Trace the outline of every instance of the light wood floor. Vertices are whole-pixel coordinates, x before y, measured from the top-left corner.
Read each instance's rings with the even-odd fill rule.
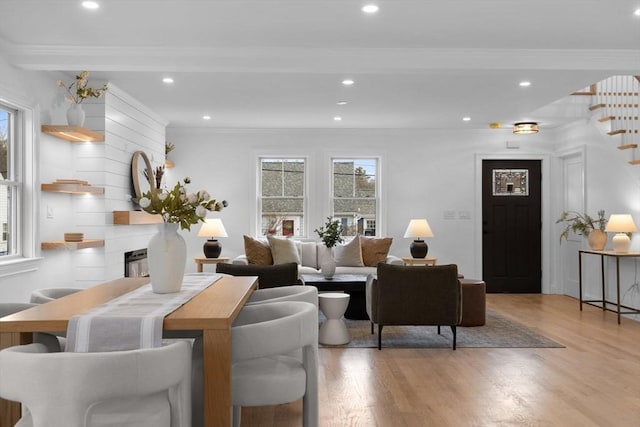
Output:
[[[320,349],[320,426],[390,426],[640,426],[640,323],[626,318],[618,325],[614,314],[587,305],[580,313],[578,301],[567,296],[492,294],[487,296],[487,308],[501,313],[566,346],[566,348],[486,349],[471,348],[445,349]],[[242,426],[301,426],[301,402],[263,408],[243,408]]]

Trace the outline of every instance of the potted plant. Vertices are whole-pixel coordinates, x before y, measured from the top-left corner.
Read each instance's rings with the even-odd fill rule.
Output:
[[[182,182],[178,182],[171,190],[161,190],[151,189],[143,194],[139,201],[140,207],[147,213],[161,215],[163,222],[159,226],[157,234],[152,237],[148,245],[148,260],[153,292],[160,293],[178,292],[182,284],[186,259],[186,244],[183,238],[177,232],[179,228],[189,231],[191,226],[204,221],[209,211],[219,211],[228,206],[226,200],[218,201],[210,197],[209,193],[203,189],[190,194],[185,187],[191,182],[187,176]]]
[[[335,245],[344,241],[342,235],[342,227],[341,223],[338,219],[332,220],[329,216],[326,223],[321,227],[314,230],[328,249],[320,265],[323,276],[328,279],[331,279],[334,275],[336,266],[333,258],[332,249]]]
[[[565,227],[560,236],[560,243],[564,239],[568,239],[569,231],[586,236],[592,250],[600,250],[604,249],[607,240],[607,236],[605,232],[606,220],[604,210],[599,210],[597,214],[597,220],[585,213],[583,214],[573,211],[565,211],[555,223],[565,223]]]

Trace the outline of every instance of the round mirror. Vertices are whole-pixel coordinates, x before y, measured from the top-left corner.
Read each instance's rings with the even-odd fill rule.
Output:
[[[142,197],[144,193],[149,192],[154,186],[153,168],[149,159],[144,151],[137,151],[133,153],[132,162],[132,179],[136,200],[138,200]]]

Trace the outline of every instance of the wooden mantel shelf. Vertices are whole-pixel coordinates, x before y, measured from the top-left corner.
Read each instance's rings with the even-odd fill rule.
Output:
[[[46,133],[61,139],[71,142],[104,142],[105,138],[103,134],[78,126],[56,125],[42,125],[42,132]]]
[[[79,242],[67,242],[63,240],[60,241],[42,242],[40,247],[44,250],[51,250],[62,249],[75,250],[89,248],[103,247],[105,242],[100,239],[86,239]]]
[[[155,215],[142,211],[113,211],[113,224],[122,225],[135,225],[154,224],[158,224],[163,222],[161,215]]]
[[[75,194],[84,194],[101,195],[105,192],[104,188],[100,187],[95,187],[90,185],[67,183],[41,183],[41,191],[46,192],[53,192]]]

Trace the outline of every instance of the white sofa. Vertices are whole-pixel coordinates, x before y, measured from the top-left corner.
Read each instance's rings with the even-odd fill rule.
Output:
[[[323,243],[312,241],[302,241],[296,240],[295,243],[301,263],[299,265],[299,274],[320,273],[320,265],[328,249]],[[360,267],[352,266],[343,266],[337,265],[335,274],[365,274],[376,273],[376,267],[372,266],[364,266]],[[388,255],[385,262],[391,264],[403,265],[402,259],[396,256]],[[246,255],[240,255],[232,260],[232,264],[240,264],[247,265],[248,261]]]

